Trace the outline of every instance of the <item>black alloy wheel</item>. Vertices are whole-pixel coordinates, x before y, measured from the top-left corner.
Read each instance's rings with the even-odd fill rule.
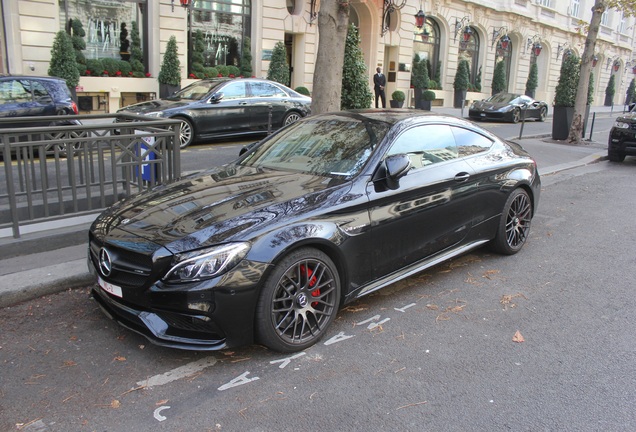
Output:
[[[492,243],[493,249],[497,252],[506,255],[512,255],[518,252],[524,245],[528,237],[533,213],[531,200],[528,194],[524,189],[518,188],[511,193],[504,206],[496,235]]]
[[[324,334],[336,315],[340,299],[340,283],[337,270],[331,259],[325,254],[313,248],[303,248],[291,253],[278,263],[264,285],[257,307],[256,316],[256,335],[259,342],[273,350],[281,352],[293,352],[302,350],[316,343]]]

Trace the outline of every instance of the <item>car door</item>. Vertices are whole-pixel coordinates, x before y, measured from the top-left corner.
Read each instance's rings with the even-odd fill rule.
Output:
[[[264,131],[268,130],[270,119],[270,111],[271,113],[271,126],[274,131],[281,123],[289,105],[288,96],[284,91],[277,86],[271,83],[263,81],[253,81],[249,83],[251,95],[250,102],[250,114],[252,121],[252,129]]]
[[[473,170],[459,155],[453,134],[449,126],[442,124],[430,124],[413,127],[401,133],[394,141],[386,155],[407,154],[411,160],[412,168],[400,181],[398,190],[383,191],[370,183],[367,189],[370,206],[370,218],[373,226],[374,262],[377,277],[381,277],[446,249],[462,241],[471,228],[473,211],[470,205],[471,195],[478,187],[472,178]]]
[[[191,114],[195,120],[195,127],[200,135],[222,135],[245,132],[249,126],[248,99],[246,82],[239,80],[230,81],[221,87],[213,94],[209,100],[196,106],[191,108]]]

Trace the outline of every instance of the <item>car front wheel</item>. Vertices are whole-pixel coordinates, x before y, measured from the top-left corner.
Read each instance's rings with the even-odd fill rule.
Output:
[[[617,150],[610,145],[608,148],[608,157],[609,161],[614,162],[623,162],[626,156],[626,155]]]
[[[505,203],[495,237],[491,244],[494,251],[505,255],[512,255],[518,252],[524,245],[528,237],[533,213],[531,200],[528,194],[525,190],[519,188],[512,192]]]
[[[547,116],[547,108],[545,107],[540,108],[539,121],[544,122]]]
[[[323,335],[336,316],[340,297],[340,283],[337,270],[331,259],[321,251],[311,248],[303,248],[290,253],[277,264],[264,285],[258,303],[256,313],[256,335],[259,342],[273,350],[281,352],[293,352],[302,350],[316,343]]]
[[[515,108],[512,113],[512,122],[514,123],[518,123],[520,120],[520,110],[521,109]]]

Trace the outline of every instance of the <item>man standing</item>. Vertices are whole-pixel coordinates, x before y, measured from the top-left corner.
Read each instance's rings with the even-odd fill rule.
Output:
[[[381,98],[382,104],[382,108],[386,108],[386,101],[385,92],[386,78],[381,72],[381,67],[376,68],[377,73],[373,77],[374,82],[375,102],[375,107],[378,108],[378,98]]]

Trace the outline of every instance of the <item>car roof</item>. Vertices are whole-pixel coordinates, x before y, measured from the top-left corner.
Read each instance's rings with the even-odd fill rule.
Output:
[[[0,80],[7,79],[30,79],[46,81],[61,81],[65,82],[66,81],[62,78],[58,77],[44,76],[40,76],[18,75],[6,75],[0,74]]]
[[[393,125],[403,121],[420,120],[433,122],[440,121],[456,124],[471,124],[462,119],[453,116],[436,113],[432,111],[419,110],[415,109],[377,109],[369,108],[367,109],[362,109],[334,112],[311,116],[314,118],[322,116],[330,116],[355,118],[383,122]]]

